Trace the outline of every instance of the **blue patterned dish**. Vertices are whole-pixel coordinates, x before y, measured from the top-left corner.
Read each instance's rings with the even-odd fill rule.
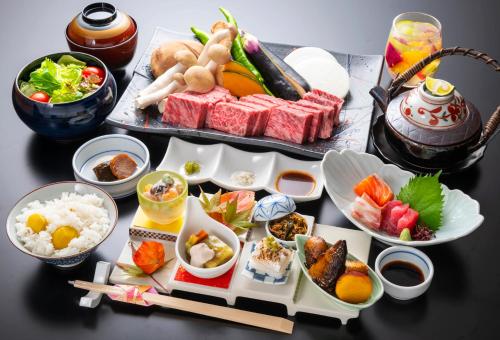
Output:
[[[265,197],[258,201],[255,207],[253,219],[256,221],[260,221],[261,222],[273,220],[283,217],[295,211],[296,209],[296,205],[293,199],[286,195],[280,194],[274,194]]]
[[[293,261],[290,261],[282,277],[278,279],[265,273],[258,271],[251,266],[248,260],[243,271],[242,270],[242,275],[252,280],[266,284],[277,285],[282,285],[286,284]],[[255,250],[256,246],[255,242],[251,246],[250,254]]]

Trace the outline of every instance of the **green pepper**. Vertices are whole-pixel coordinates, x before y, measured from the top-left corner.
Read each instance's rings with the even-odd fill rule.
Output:
[[[231,53],[234,59],[242,64],[249,70],[254,74],[258,81],[262,84],[264,84],[264,80],[262,76],[255,66],[251,63],[246,54],[243,47],[243,43],[240,35],[238,31],[237,35],[233,41],[231,49]],[[237,30],[238,30],[238,26],[236,21],[230,12],[222,7],[219,8],[219,9],[226,19],[228,23],[229,23],[235,26]],[[266,91],[270,91],[265,87]]]
[[[209,34],[204,31],[193,26],[192,25],[191,30],[197,39],[204,45],[206,44],[209,39]]]

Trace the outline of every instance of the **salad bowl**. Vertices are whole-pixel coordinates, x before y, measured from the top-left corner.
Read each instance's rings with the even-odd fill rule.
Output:
[[[368,275],[372,282],[372,293],[369,299],[365,302],[357,304],[350,303],[343,301],[327,292],[315,283],[309,274],[308,270],[305,265],[305,258],[304,245],[311,236],[301,235],[296,235],[295,240],[297,247],[296,256],[300,264],[300,266],[304,275],[317,289],[323,293],[326,298],[335,303],[350,310],[360,311],[371,306],[381,298],[384,292],[384,287],[380,278],[369,266],[368,268]],[[347,256],[347,260],[358,260],[355,256],[349,253]]]
[[[369,154],[346,150],[339,152],[332,150],[326,154],[321,166],[327,192],[337,207],[353,224],[373,237],[384,243],[411,246],[428,246],[448,242],[465,236],[471,233],[481,225],[484,219],[480,212],[479,203],[458,189],[450,190],[446,185],[441,184],[444,197],[443,218],[442,226],[436,232],[433,239],[422,241],[418,240],[406,241],[372,229],[352,217],[351,212],[351,206],[356,196],[352,188],[364,178],[376,172],[391,188],[394,193],[398,193],[403,186],[415,175],[411,172],[405,171],[394,165],[385,164],[376,156]]]
[[[69,140],[78,138],[93,131],[102,123],[113,108],[117,99],[117,87],[114,77],[103,62],[97,58],[86,53],[74,52],[59,52],[40,57],[26,65],[18,74],[13,84],[12,95],[13,106],[19,117],[30,129],[41,135],[58,140]],[[101,68],[105,74],[103,82],[97,90],[79,100],[60,103],[53,103],[36,101],[29,98],[22,93],[20,88],[21,82],[29,80],[31,72],[39,68],[43,61],[47,58],[55,61],[65,54],[84,62],[89,66],[95,66]]]

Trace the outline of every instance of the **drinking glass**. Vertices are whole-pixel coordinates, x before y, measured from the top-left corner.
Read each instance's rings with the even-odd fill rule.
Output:
[[[394,18],[391,30],[388,39],[385,52],[385,59],[389,73],[393,79],[427,56],[441,49],[442,45],[441,23],[434,17],[425,13],[413,12],[409,12],[400,14]],[[440,60],[434,60],[405,84],[408,87],[414,87],[423,81],[428,76],[432,76],[437,70]]]

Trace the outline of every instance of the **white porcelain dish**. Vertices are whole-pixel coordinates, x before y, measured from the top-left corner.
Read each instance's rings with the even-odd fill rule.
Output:
[[[386,249],[377,256],[375,263],[375,271],[380,278],[383,284],[385,292],[392,297],[399,300],[409,300],[417,297],[423,294],[429,287],[433,278],[434,272],[434,268],[432,262],[428,256],[421,251],[415,248],[403,246],[394,246]],[[416,286],[400,286],[386,279],[381,273],[383,266],[393,261],[402,261],[410,263],[421,269],[424,277],[424,281]]]
[[[240,251],[240,242],[237,235],[233,231],[227,227],[208,216],[203,209],[199,200],[197,197],[191,196],[187,198],[187,206],[185,212],[183,224],[182,228],[177,238],[175,248],[176,257],[184,269],[194,276],[202,278],[214,278],[220,276],[230,270],[237,261]],[[234,255],[229,261],[215,268],[201,268],[190,265],[187,259],[185,243],[188,239],[190,235],[198,233],[202,228],[210,235],[215,235],[233,249]]]
[[[321,166],[327,192],[340,211],[356,226],[378,240],[388,244],[397,244],[411,246],[428,246],[448,242],[465,236],[471,233],[481,225],[484,219],[480,212],[480,206],[478,202],[458,189],[450,190],[447,186],[442,185],[445,202],[443,213],[443,225],[436,233],[433,239],[426,241],[405,241],[385,233],[376,231],[362,224],[351,216],[351,205],[355,198],[355,194],[353,190],[354,185],[370,174],[376,173],[387,182],[396,195],[414,174],[403,170],[394,165],[385,164],[376,156],[365,153],[360,153],[350,150],[344,150],[340,152],[332,150],[326,154]]]
[[[272,221],[267,221],[265,224],[266,235],[274,237],[279,243],[288,248],[296,249],[296,242],[295,240],[291,241],[282,240],[276,237],[271,233],[269,228],[270,224],[274,221],[270,220]],[[296,213],[305,219],[307,226],[307,230],[305,234],[303,235],[310,236],[311,236],[314,223],[315,220],[313,216],[307,216]]]
[[[150,157],[148,149],[144,143],[133,137],[120,134],[111,134],[95,138],[85,143],[75,152],[72,162],[73,169],[76,180],[86,182],[97,186],[109,193],[113,198],[118,199],[135,194],[137,183],[142,176],[149,172],[150,168]],[[109,182],[98,181],[93,170],[96,165],[111,158],[120,153],[124,153],[130,156],[137,164],[137,169],[133,175],[125,179]]]
[[[275,194],[266,196],[261,199],[256,203],[253,214],[253,219],[256,221],[263,222],[272,220],[280,218],[285,216],[295,211],[296,209],[296,204],[289,196],[281,194]]]
[[[35,257],[42,261],[59,267],[66,268],[75,266],[82,262],[111,234],[115,227],[118,219],[118,209],[112,197],[104,191],[98,187],[90,184],[78,182],[68,181],[66,182],[58,182],[46,185],[36,189],[22,197],[11,210],[7,218],[6,224],[6,228],[8,236],[13,245],[25,254]],[[27,204],[38,199],[41,202],[61,197],[62,192],[75,192],[81,195],[88,194],[95,194],[104,200],[104,208],[108,211],[108,215],[110,222],[110,226],[108,231],[97,245],[77,254],[62,257],[46,256],[35,254],[25,248],[18,239],[16,235],[16,217]]]
[[[156,170],[169,170],[183,174],[190,185],[210,181],[228,190],[249,190],[253,191],[264,190],[272,194],[281,193],[276,190],[275,182],[280,173],[287,171],[294,170],[306,172],[313,176],[316,181],[316,186],[310,194],[305,196],[288,195],[296,202],[312,201],[320,198],[323,190],[323,180],[321,173],[319,161],[303,161],[284,156],[276,152],[254,153],[242,151],[224,144],[204,145],[189,143],[177,138],[171,137],[165,156]],[[255,180],[253,184],[248,186],[239,185],[232,180],[231,175],[238,171],[252,171],[255,175]],[[200,172],[192,175],[187,175],[184,170],[184,164],[188,161],[197,161],[200,165]]]

